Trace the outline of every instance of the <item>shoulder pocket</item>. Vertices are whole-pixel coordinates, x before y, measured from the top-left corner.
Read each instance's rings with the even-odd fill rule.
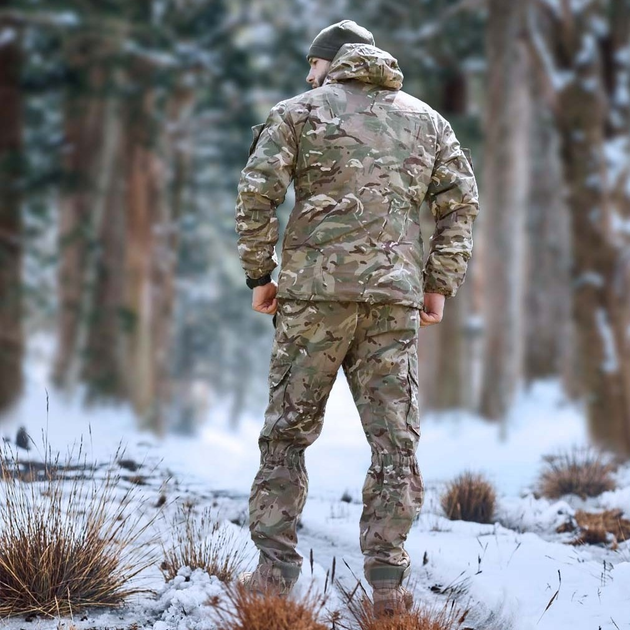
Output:
[[[470,165],[471,169],[474,169],[472,157],[470,149],[462,147],[462,151],[464,154]]]
[[[265,126],[265,122],[260,124],[255,125],[251,128],[252,130],[253,138],[252,142],[250,146],[248,155],[251,156],[255,148],[260,137],[261,133]]]

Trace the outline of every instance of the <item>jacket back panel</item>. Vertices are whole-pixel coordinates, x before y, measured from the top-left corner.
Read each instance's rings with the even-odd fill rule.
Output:
[[[420,231],[419,209],[431,180],[436,151],[436,131],[429,108],[421,101],[399,90],[385,89],[359,81],[328,84],[293,99],[289,107],[297,136],[298,152],[294,178],[296,201],[285,230],[278,297],[403,303],[420,308],[422,304],[422,281],[423,249]]]

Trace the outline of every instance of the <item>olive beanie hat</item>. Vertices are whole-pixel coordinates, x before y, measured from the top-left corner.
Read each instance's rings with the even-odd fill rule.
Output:
[[[345,44],[352,43],[361,43],[374,45],[375,43],[372,33],[352,20],[343,20],[343,21],[333,24],[323,29],[314,39],[308,51],[307,58],[315,57],[327,60],[332,61],[341,47]]]

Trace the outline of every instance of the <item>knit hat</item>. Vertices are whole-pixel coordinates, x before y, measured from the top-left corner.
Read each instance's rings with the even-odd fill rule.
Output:
[[[308,51],[307,58],[314,57],[332,61],[341,47],[345,44],[352,43],[362,43],[371,45],[375,44],[374,38],[371,32],[351,20],[343,20],[343,21],[333,24],[323,29],[314,39]]]

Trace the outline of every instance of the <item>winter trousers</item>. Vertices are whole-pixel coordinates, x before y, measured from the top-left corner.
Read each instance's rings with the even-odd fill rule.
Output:
[[[249,507],[251,537],[259,551],[259,572],[294,582],[299,578],[303,559],[297,552],[297,523],[307,498],[308,480],[303,451],[321,434],[326,403],[340,366],[346,375],[371,451],[371,461],[363,487],[363,509],[360,521],[360,544],[364,557],[364,570],[367,581],[375,588],[398,586],[410,572],[410,558],[403,546],[409,531],[424,502],[424,484],[415,454],[420,436],[418,394],[418,353],[419,312],[417,308],[395,304],[279,299],[269,374],[269,400],[259,438],[260,466],[252,485]]]

